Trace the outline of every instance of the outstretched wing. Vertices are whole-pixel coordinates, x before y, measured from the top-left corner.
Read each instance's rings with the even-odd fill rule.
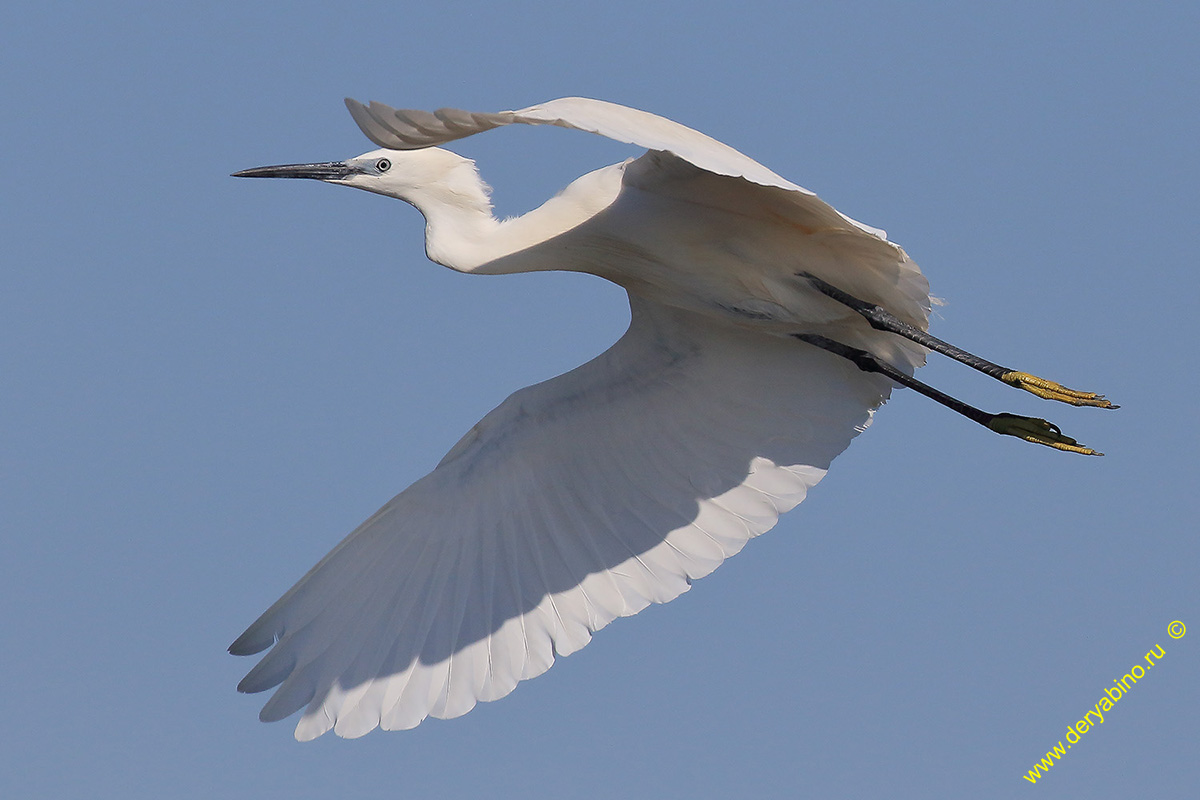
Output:
[[[260,715],[266,721],[281,719],[306,706],[295,735],[305,741],[332,729],[351,738],[372,730],[413,728],[429,715],[446,719],[466,713],[478,700],[495,700],[589,642],[591,634],[614,619],[675,598],[800,502],[886,397],[889,384],[824,351],[781,338],[721,326],[687,312],[631,297],[632,321],[628,332],[606,353],[567,374],[515,393],[474,427],[431,473],[397,496],[332,551],[231,646],[231,652],[246,656],[275,646],[238,686],[248,693],[279,687]]]
[[[814,193],[787,180],[737,150],[698,131],[658,115],[606,101],[578,97],[558,99],[516,111],[474,112],[445,108],[432,112],[409,109],[398,110],[373,100],[367,106],[348,97],[344,102],[365,135],[382,148],[415,149],[434,146],[508,124],[553,125],[593,133],[655,151],[664,151],[710,175],[710,179],[679,181],[686,171],[656,169],[659,164],[670,164],[674,159],[658,159],[653,152],[637,161],[641,168],[630,170],[645,189],[664,192],[674,192],[704,205],[720,207],[762,220],[776,220],[810,234],[808,244],[816,244],[839,266],[827,279],[866,299],[879,302],[921,329],[926,328],[930,304],[928,281],[900,247],[887,240],[886,232],[855,220],[826,203]],[[924,361],[922,353],[912,347],[900,358],[915,367]],[[780,259],[781,268],[790,268],[791,262]]]
[[[652,150],[668,151],[700,168],[719,175],[743,178],[757,184],[789,190],[805,195],[807,203],[816,205],[860,230],[886,240],[885,232],[854,220],[821,201],[814,193],[787,180],[732,147],[684,125],[651,113],[609,102],[586,98],[573,97],[557,99],[516,111],[476,112],[445,108],[432,112],[410,109],[398,109],[373,101],[366,105],[347,97],[345,102],[353,118],[367,137],[381,147],[393,149],[418,149],[438,145],[508,124],[552,125],[584,131]]]

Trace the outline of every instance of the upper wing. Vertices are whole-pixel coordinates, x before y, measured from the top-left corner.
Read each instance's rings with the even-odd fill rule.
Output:
[[[884,232],[845,216],[820,200],[810,191],[788,181],[739,151],[700,132],[658,115],[606,101],[576,97],[558,99],[516,111],[474,112],[445,108],[432,112],[410,109],[398,109],[373,101],[366,105],[347,97],[345,102],[353,118],[367,137],[381,147],[404,150],[434,146],[504,125],[518,123],[535,125],[546,124],[585,131],[652,150],[668,151],[696,166],[719,175],[744,178],[755,183],[801,193],[855,227],[880,238],[887,238]]]
[[[236,655],[254,654],[275,645],[238,687],[249,693],[280,686],[261,713],[262,720],[278,720],[308,705],[295,734],[306,741],[333,728],[339,735],[356,737],[376,728],[413,728],[429,715],[446,719],[466,713],[479,700],[495,700],[588,642],[592,632],[653,602],[669,602],[799,503],[886,397],[889,384],[818,348],[718,325],[687,312],[631,297],[632,323],[625,336],[603,355],[569,373],[515,393],[471,430],[431,473],[397,496],[335,548],[229,648]]]

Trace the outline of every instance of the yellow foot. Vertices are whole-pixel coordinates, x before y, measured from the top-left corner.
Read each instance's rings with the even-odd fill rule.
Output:
[[[1059,428],[1045,420],[1008,414],[997,414],[986,424],[990,429],[1001,434],[1014,436],[1030,442],[1041,444],[1061,450],[1086,455],[1102,456],[1104,454],[1090,448],[1080,445],[1073,439],[1062,434]]]
[[[1120,407],[1106,400],[1103,395],[1089,392],[1081,392],[1067,388],[1055,382],[1040,378],[1027,373],[1011,371],[1001,375],[1001,380],[1045,399],[1061,401],[1076,406],[1089,406],[1115,409]]]

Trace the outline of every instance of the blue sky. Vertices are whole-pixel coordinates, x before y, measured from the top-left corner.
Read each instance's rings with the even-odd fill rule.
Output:
[[[1184,797],[1200,784],[1200,604],[1197,591],[1196,256],[1199,102],[1195,4],[645,3],[404,3],[10,4],[0,13],[3,189],[0,278],[0,675],[5,691],[0,794],[7,797],[854,797]],[[457,275],[424,261],[418,213],[388,199],[314,184],[233,181],[230,171],[262,164],[343,158],[371,149],[340,104],[344,95],[406,107],[513,108],[564,95],[595,96],[658,112],[724,140],[903,244],[944,299],[932,331],[991,359],[1109,395],[1120,411],[1052,407],[939,360],[920,377],[989,410],[1044,415],[1108,456],[1089,460],[993,436],[910,392],[899,392],[803,505],[677,602],[613,623],[586,648],[500,702],[409,732],[296,744],[289,724],[257,723],[261,699],[233,692],[251,661],[226,655],[224,647],[344,534],[437,461],[467,428],[514,389],[565,371],[607,348],[628,322],[620,290],[587,276],[547,274],[489,279]],[[579,173],[637,151],[568,130],[498,130],[456,148],[477,160],[503,214],[531,209]],[[1034,786],[1021,778],[1114,681],[1159,644],[1166,657]],[[1193,625],[1182,640],[1166,634],[1173,619]]]

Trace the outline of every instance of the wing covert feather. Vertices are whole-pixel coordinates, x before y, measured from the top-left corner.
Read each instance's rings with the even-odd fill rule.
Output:
[[[561,377],[516,392],[474,427],[433,472],[414,483],[339,544],[232,645],[231,653],[246,655],[274,646],[238,687],[249,693],[279,687],[261,712],[264,720],[281,719],[307,706],[296,728],[297,739],[308,740],[330,730],[351,738],[372,730],[413,728],[428,716],[459,717],[481,700],[495,700],[589,642],[592,633],[615,619],[678,596],[799,503],[886,397],[888,384],[823,351],[781,338],[725,328],[687,312],[631,297],[632,319],[629,331],[606,353]]]

